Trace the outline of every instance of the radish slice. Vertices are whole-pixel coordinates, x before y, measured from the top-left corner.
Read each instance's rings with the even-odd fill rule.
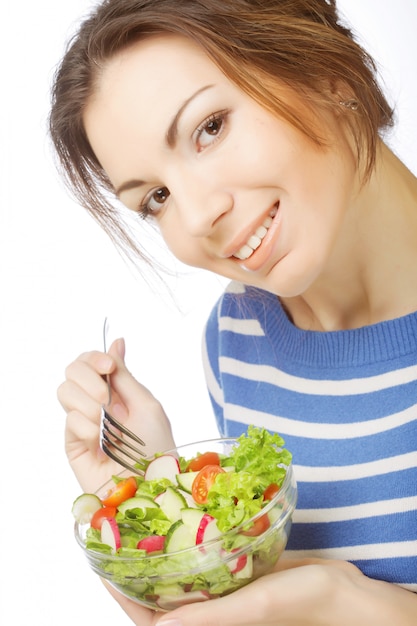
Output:
[[[196,545],[212,540],[222,535],[217,526],[216,520],[212,516],[208,514],[204,514],[201,520],[199,527],[197,531],[196,540]]]
[[[112,548],[116,552],[121,546],[121,541],[120,532],[116,520],[113,518],[104,518],[101,529],[101,541]]]
[[[145,472],[145,480],[152,480],[164,478],[169,479],[173,484],[177,484],[176,476],[180,471],[178,460],[173,455],[162,455],[157,457],[150,462]]]
[[[240,571],[244,569],[247,564],[248,558],[246,554],[242,554],[235,558],[227,561],[227,564],[232,574],[235,574]],[[225,559],[229,553],[225,550],[222,550],[222,554]],[[236,548],[230,553],[237,552],[240,548]]]
[[[165,536],[154,535],[150,535],[140,540],[137,545],[137,549],[142,549],[149,553],[155,552],[159,552],[163,551],[166,538]]]

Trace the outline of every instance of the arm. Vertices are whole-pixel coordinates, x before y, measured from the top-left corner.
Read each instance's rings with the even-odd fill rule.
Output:
[[[68,460],[82,488],[87,492],[93,492],[108,480],[111,475],[120,472],[121,468],[101,451],[99,442],[101,405],[108,401],[108,389],[105,375],[111,375],[112,399],[109,411],[130,429],[140,435],[146,443],[146,452],[150,455],[155,452],[175,447],[169,422],[160,404],[148,390],[135,380],[126,367],[124,360],[125,349],[123,340],[118,340],[112,344],[108,353],[92,352],[84,353],[68,366],[66,373],[66,379],[58,389],[58,398],[67,414],[65,434],[65,444]],[[107,582],[103,581],[108,590],[132,619],[143,626],[153,626],[161,615],[129,601],[111,587]]]

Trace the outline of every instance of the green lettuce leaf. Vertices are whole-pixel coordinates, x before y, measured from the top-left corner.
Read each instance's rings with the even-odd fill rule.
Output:
[[[235,471],[218,474],[215,481],[208,494],[208,501],[206,507],[207,512],[216,518],[219,529],[224,532],[236,526],[255,515],[261,510],[263,503],[263,494],[265,490],[272,482],[280,487],[285,479],[287,467],[291,462],[291,453],[283,448],[284,440],[277,433],[271,433],[264,429],[250,426],[245,434],[241,435],[227,459],[222,462],[224,467],[230,466],[235,468]]]

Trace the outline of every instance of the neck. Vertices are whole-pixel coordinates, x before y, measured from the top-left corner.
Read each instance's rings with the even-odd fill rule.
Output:
[[[386,146],[382,144],[372,176],[363,187],[347,211],[344,224],[325,270],[304,294],[293,298],[283,298],[282,302],[294,323],[301,328],[316,330],[335,330],[355,328],[402,316],[417,310],[417,180]]]

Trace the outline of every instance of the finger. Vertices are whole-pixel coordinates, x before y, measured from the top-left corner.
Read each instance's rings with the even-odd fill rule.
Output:
[[[135,625],[140,626],[153,626],[156,624],[158,617],[162,614],[156,613],[139,605],[116,591],[108,582],[103,579],[101,579],[104,585],[112,596],[118,603]]]
[[[98,422],[100,414],[100,402],[94,398],[77,384],[72,381],[65,381],[58,389],[58,398],[61,404],[68,414],[72,410],[77,410],[81,412],[93,422]]]
[[[83,448],[95,453],[99,444],[99,423],[95,423],[86,417],[84,414],[74,410],[69,412],[67,416],[65,432],[65,443],[67,452],[74,453],[75,450],[82,450]]]
[[[101,375],[105,375],[111,373],[115,366],[114,360],[110,354],[97,351],[84,352],[68,366],[66,372],[71,373],[74,368],[76,369],[79,364],[84,363],[90,366],[95,371]]]
[[[96,491],[99,487],[109,480],[109,476],[119,473],[123,469],[120,465],[109,459],[100,448],[99,437],[99,426],[93,423],[81,413],[72,410],[67,417],[65,435],[65,447],[67,456],[71,466],[81,486],[85,492],[92,493]]]
[[[261,584],[257,581],[229,595],[217,599],[186,606],[171,612],[158,621],[157,626],[219,626],[254,626],[271,626],[279,623],[277,620],[276,609],[273,605],[276,594],[276,582],[269,574],[262,578]]]
[[[106,380],[102,377],[113,370],[116,365],[113,359],[107,355],[101,355],[103,359],[106,359],[106,364],[99,359],[97,361],[101,363],[100,368],[96,363],[96,359],[92,358],[88,360],[78,359],[67,367],[66,372],[66,383],[70,383],[76,385],[97,402],[101,404],[107,400],[108,392]],[[62,384],[58,390],[58,399],[66,411],[76,408],[72,401],[74,389],[74,386]]]
[[[110,347],[108,354],[114,358],[116,366],[110,377],[112,389],[116,392],[116,396],[112,400],[111,406],[114,407],[118,400],[122,400],[125,405],[125,414],[120,413],[114,416],[119,418],[123,417],[127,419],[129,410],[134,409],[136,405],[146,409],[152,406],[160,407],[159,403],[148,389],[135,379],[127,368],[124,360],[125,352],[125,344],[123,339],[117,339]]]
[[[126,351],[125,342],[124,338],[119,338],[115,340],[114,340],[111,345],[108,351],[108,354],[112,355],[112,354],[116,356],[124,362],[125,360],[125,353]]]
[[[118,339],[110,346],[109,353],[114,359],[116,367],[110,377],[112,390],[112,399],[109,411],[118,420],[143,439],[146,443],[146,451],[148,455],[175,447],[170,423],[161,405],[149,390],[134,378],[127,368],[124,360],[125,350],[124,340]]]
[[[286,570],[298,568],[311,565],[318,565],[328,567],[332,567],[346,571],[358,569],[353,565],[345,561],[337,559],[328,559],[316,557],[310,557],[298,558],[284,553],[279,560],[274,568],[274,572],[282,572]]]
[[[274,568],[274,572],[279,572],[304,566],[309,565],[323,564],[327,561],[321,558],[311,557],[304,557],[300,558],[284,553],[279,559]]]

